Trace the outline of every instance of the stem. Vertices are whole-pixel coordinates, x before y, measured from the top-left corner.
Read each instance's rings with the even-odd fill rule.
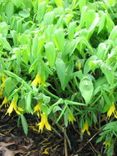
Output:
[[[60,98],[49,91],[47,89],[43,88],[43,89],[47,94],[56,99],[59,100]]]
[[[78,91],[79,89],[79,87],[76,77],[74,77],[74,82],[77,88]]]
[[[63,115],[67,107],[67,104],[66,104],[63,109],[61,113],[56,122],[57,124]]]
[[[88,106],[86,104],[82,103],[80,103],[68,100],[65,100],[66,103],[70,105],[75,105],[84,106]]]

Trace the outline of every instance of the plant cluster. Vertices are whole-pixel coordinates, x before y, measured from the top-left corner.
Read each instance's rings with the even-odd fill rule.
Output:
[[[117,28],[117,13],[116,9],[117,5],[116,0],[33,0],[1,0],[0,3],[0,97],[2,101],[0,108],[4,108],[6,110],[6,114],[11,115],[14,111],[18,116],[18,121],[20,121],[26,135],[28,132],[28,124],[26,118],[26,114],[37,116],[37,122],[36,127],[40,133],[45,128],[52,131],[54,125],[58,125],[61,127],[68,127],[68,125],[76,123],[82,136],[86,132],[91,136],[90,128],[96,126],[101,132],[98,141],[103,141],[105,146],[105,150],[109,156],[113,153],[117,132],[117,120],[117,110],[116,106],[117,98]],[[103,119],[105,124],[101,125]]]

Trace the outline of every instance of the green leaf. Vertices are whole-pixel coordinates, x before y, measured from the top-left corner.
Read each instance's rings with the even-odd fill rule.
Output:
[[[5,38],[7,36],[9,27],[6,22],[0,22],[0,34],[2,34]]]
[[[111,122],[106,124],[103,129],[105,131],[115,131],[115,132],[117,136],[117,121],[111,121]]]
[[[116,0],[104,0],[104,2],[109,6],[107,7],[111,7],[114,6],[116,4]]]
[[[41,108],[43,113],[45,113],[47,116],[49,114],[51,110],[49,108],[46,104],[42,104]]]
[[[70,40],[66,40],[65,43],[65,47],[64,49],[63,56],[67,57],[65,56],[67,55],[71,56],[74,52],[77,47],[77,45],[79,41],[77,38],[76,39]]]
[[[9,79],[8,77],[6,81],[5,82],[5,89],[4,92],[5,90],[5,95],[8,97],[15,88],[17,84],[17,83],[18,82],[13,79],[9,77]]]
[[[89,103],[92,97],[94,88],[93,85],[91,78],[88,76],[84,76],[81,80],[79,86],[80,91],[87,105]]]
[[[69,63],[68,61],[68,64],[65,65],[64,61],[62,59],[58,58],[56,61],[56,66],[57,74],[59,78],[61,84],[62,90],[65,90],[65,88],[67,85],[72,76],[73,70],[73,63],[72,59]]]
[[[0,41],[3,47],[3,49],[10,51],[12,49],[9,43],[6,39],[5,37],[0,36]]]
[[[28,124],[25,117],[23,116],[25,115],[20,115],[22,127],[23,127],[23,130],[26,136],[28,133]]]
[[[110,34],[109,39],[113,40],[113,41],[117,39],[117,26],[115,26],[112,30]]]
[[[50,66],[54,66],[56,58],[56,50],[54,45],[53,42],[47,42],[45,46],[46,56]]]
[[[100,20],[99,15],[98,13],[95,13],[95,17],[91,24],[90,28],[89,26],[90,37],[92,35],[95,30],[95,29],[97,26]]]
[[[108,32],[110,33],[114,27],[115,25],[109,14],[106,14],[106,27]]]
[[[95,25],[96,22],[97,24],[98,16],[95,11],[94,9],[87,9],[87,7],[84,7],[82,10],[81,17],[80,26],[83,27],[89,28],[90,27],[94,27]],[[93,22],[93,26],[92,24]]]
[[[57,7],[63,7],[63,2],[65,1],[61,0],[55,0],[55,5],[56,3]]]
[[[20,19],[17,21],[16,28],[17,32],[20,33],[22,32],[22,25],[23,27],[22,21],[24,20]]]
[[[79,0],[78,2],[80,9],[81,11],[82,9],[85,5],[86,5],[87,1],[88,0]]]
[[[68,27],[68,36],[70,40],[74,38],[74,36],[76,29],[76,22],[70,22],[69,26]]]
[[[44,16],[46,9],[46,3],[47,2],[43,1],[39,3],[38,6],[37,17],[36,18],[39,23],[41,22]]]
[[[105,91],[103,91],[102,94],[105,101],[105,102],[102,108],[101,112],[103,113],[107,112],[113,101],[111,101],[111,99]]]
[[[25,99],[25,111],[28,113],[33,113],[33,110],[31,104],[32,104],[31,101],[32,96],[30,91],[29,93],[26,94]]]
[[[14,4],[13,3],[9,1],[6,5],[5,10],[5,12],[7,16],[9,18],[9,22],[10,20],[13,15],[14,11]]]
[[[20,16],[24,18],[28,18],[30,15],[30,10],[28,9],[24,9],[25,10],[21,10],[19,13]]]
[[[87,60],[84,65],[84,74],[88,74],[88,72],[93,71],[97,68],[98,68],[98,65],[99,61],[97,57],[98,56],[93,55],[88,59]]]
[[[53,38],[52,34],[53,36],[54,29],[54,25],[51,24],[50,26],[49,24],[45,31],[46,41],[49,41],[53,39],[52,36]]]
[[[56,29],[54,33],[54,41],[57,48],[62,52],[63,52],[64,48],[65,38],[64,37],[64,33],[63,29],[59,28],[60,29]]]
[[[104,29],[106,20],[106,14],[102,11],[99,12],[100,18],[98,29],[98,33],[99,33]]]
[[[114,72],[112,68],[105,65],[101,65],[101,69],[104,74],[106,78],[108,83],[111,85],[114,83]]]
[[[102,60],[105,60],[106,59],[107,51],[107,45],[104,43],[100,43],[97,50],[97,57]]]
[[[64,61],[62,59],[58,58],[56,61],[56,65],[57,75],[58,75],[63,91],[65,88],[65,80],[66,74],[65,76],[66,69]]]
[[[36,59],[38,56],[38,37],[39,36],[35,35],[32,42],[31,54],[32,60]]]
[[[54,112],[52,113],[56,113],[57,111],[61,111],[62,110],[60,106],[59,108],[58,104],[57,106],[54,106],[52,111]]]
[[[54,12],[52,10],[51,12],[47,12],[44,17],[44,21],[43,21],[45,25],[53,24],[54,18]]]

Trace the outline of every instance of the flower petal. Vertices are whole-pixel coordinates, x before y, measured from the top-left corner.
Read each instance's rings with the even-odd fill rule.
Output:
[[[107,117],[109,118],[113,115],[111,114],[115,114],[114,113],[116,109],[115,110],[115,106],[116,105],[112,104],[109,109],[107,113]]]

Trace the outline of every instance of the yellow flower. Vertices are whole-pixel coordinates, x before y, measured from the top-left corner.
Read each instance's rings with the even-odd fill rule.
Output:
[[[40,116],[41,108],[41,103],[39,101],[34,108],[34,113],[37,113],[38,116]]]
[[[103,144],[105,145],[106,149],[108,149],[111,145],[111,141],[110,140],[106,140]]]
[[[40,112],[41,110],[41,103],[37,103],[35,107],[34,108],[34,112]]]
[[[6,105],[8,102],[8,100],[5,96],[4,100],[3,100],[1,105],[0,108],[4,105]]]
[[[13,103],[12,102],[7,110],[6,114],[9,114],[9,117],[13,111],[14,107],[15,107]]]
[[[69,122],[73,122],[72,123],[76,120],[74,116],[70,110],[69,113],[68,118]]]
[[[114,104],[112,104],[109,109],[107,113],[107,117],[110,118],[113,114],[116,119],[117,117],[117,112]]]
[[[11,103],[6,113],[7,114],[9,114],[9,117],[13,111],[14,109],[15,111],[19,116],[23,110],[22,108],[18,107],[17,106],[18,96],[15,96],[11,102]]]
[[[35,87],[42,83],[42,79],[40,75],[38,73],[35,78],[32,82],[32,86],[36,86]]]
[[[39,126],[39,131],[41,131],[42,132],[44,128],[44,127],[49,130],[51,130],[51,127],[49,123],[48,122],[47,116],[45,113],[41,114],[41,119],[40,124],[39,122],[37,126]]]
[[[48,148],[44,149],[44,151],[42,153],[42,154],[47,155],[49,155],[49,148]]]
[[[6,96],[2,102],[2,106],[3,105],[8,103],[8,100]]]
[[[81,133],[84,134],[85,130],[89,136],[90,135],[89,126],[87,121],[86,121],[83,126],[82,131],[81,129]]]

